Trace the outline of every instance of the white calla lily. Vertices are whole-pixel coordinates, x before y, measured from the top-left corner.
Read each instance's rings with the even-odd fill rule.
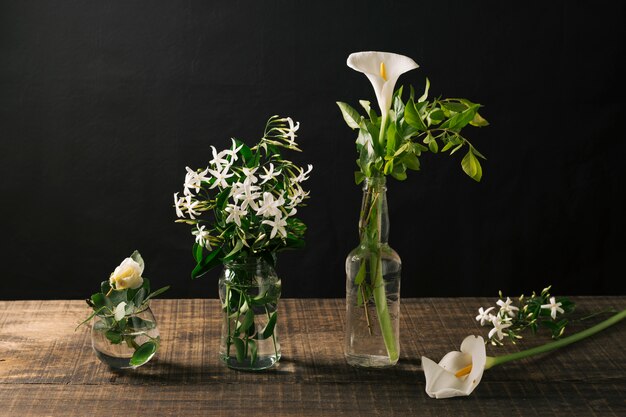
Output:
[[[422,357],[422,366],[425,374],[426,382],[426,393],[432,398],[448,398],[458,396],[468,396],[476,387],[480,382],[488,359],[486,355],[485,343],[482,337],[473,335],[465,338],[462,343],[459,351],[452,351],[445,355],[438,364],[426,357]],[[463,373],[467,368],[472,370],[464,376],[457,377],[456,374]]]
[[[353,53],[347,58],[347,65],[354,70],[364,73],[373,85],[383,120],[383,127],[391,105],[395,85],[399,77],[404,73],[420,67],[413,59],[399,54],[385,52],[369,51]]]

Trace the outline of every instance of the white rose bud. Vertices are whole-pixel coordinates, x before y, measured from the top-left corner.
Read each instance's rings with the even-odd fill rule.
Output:
[[[110,285],[117,290],[121,290],[129,288],[134,289],[139,288],[143,283],[143,279],[141,275],[143,271],[143,266],[131,258],[126,258],[115,270],[110,277]]]

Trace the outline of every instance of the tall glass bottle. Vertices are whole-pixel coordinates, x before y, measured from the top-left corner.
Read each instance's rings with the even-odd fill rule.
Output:
[[[399,255],[388,245],[389,221],[386,194],[386,177],[377,177],[365,179],[359,225],[360,245],[351,251],[346,260],[346,295],[347,313],[345,339],[345,355],[348,363],[353,366],[382,368],[395,365],[399,357],[399,330],[401,261]]]

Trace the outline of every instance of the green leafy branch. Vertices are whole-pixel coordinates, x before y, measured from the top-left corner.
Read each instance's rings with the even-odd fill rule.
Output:
[[[363,116],[351,106],[343,102],[337,103],[348,126],[358,132],[356,145],[359,156],[357,163],[359,171],[355,172],[355,179],[358,184],[367,177],[390,175],[399,180],[406,180],[408,170],[420,171],[420,158],[424,152],[454,154],[464,147],[468,150],[461,162],[463,172],[478,182],[482,177],[482,169],[479,159],[486,159],[461,132],[466,126],[483,127],[489,124],[477,111],[483,106],[462,98],[436,98],[431,101],[427,100],[430,83],[427,78],[424,94],[415,100],[415,91],[411,85],[408,101],[402,101],[403,86],[394,92],[393,103],[386,126],[381,126],[382,120],[370,106],[370,102],[363,100],[359,101],[367,116]]]

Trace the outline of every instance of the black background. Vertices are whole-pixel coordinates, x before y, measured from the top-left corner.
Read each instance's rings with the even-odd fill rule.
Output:
[[[435,95],[466,97],[485,105],[482,113],[492,126],[466,132],[487,159],[480,185],[462,174],[459,155],[425,155],[421,170],[405,182],[389,181],[390,243],[403,258],[403,296],[496,295],[499,288],[513,296],[552,284],[556,294],[624,294],[624,95],[624,6],[622,2],[520,1],[343,2],[237,1],[28,1],[0,2],[0,222],[2,233],[0,295],[2,299],[87,297],[132,250],[139,249],[147,262],[145,274],[157,286],[172,284],[168,297],[216,297],[218,270],[194,282],[188,277],[192,267],[190,226],[174,223],[173,192],[181,191],[186,166],[201,167],[210,159],[209,145],[226,148],[232,135],[253,144],[271,114],[290,116],[301,122],[299,140],[305,152],[292,156],[298,164],[312,163],[315,168],[309,184],[312,197],[301,215],[309,227],[306,249],[282,254],[278,262],[285,297],[343,297],[345,285],[344,258],[356,243],[361,190],[353,183],[355,135],[344,123],[334,101],[341,100],[357,106],[358,99],[376,100],[367,78],[344,65],[349,53],[362,50],[392,51],[413,57],[422,67],[401,77],[399,84],[413,84],[420,91],[428,75]]]

